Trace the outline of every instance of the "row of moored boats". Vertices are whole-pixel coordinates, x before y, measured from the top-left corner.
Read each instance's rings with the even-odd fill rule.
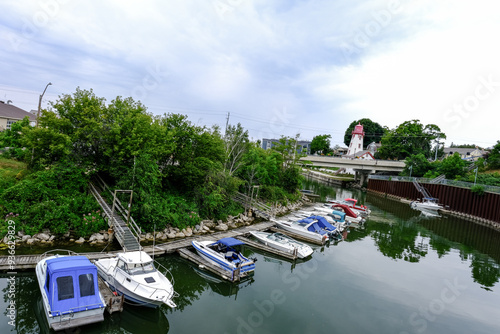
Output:
[[[150,307],[157,307],[164,304],[172,308],[177,307],[173,299],[179,295],[174,290],[174,280],[169,271],[151,258],[145,251],[121,252],[114,257],[99,259],[92,263],[84,256],[54,255],[43,258],[36,266],[36,273],[42,297],[45,314],[49,326],[57,331],[102,321],[106,303],[99,289],[98,276],[102,279],[109,288],[119,295],[123,295],[129,303]],[[323,244],[329,240],[342,241],[344,232],[350,226],[363,223],[370,212],[368,208],[356,205],[356,199],[346,199],[342,201],[330,201],[321,206],[317,206],[307,210],[294,212],[294,217],[287,220],[276,220],[275,225],[285,231],[272,233],[259,231],[249,232],[255,239],[269,247],[292,254],[299,258],[308,258],[314,250],[307,244],[286,235],[287,231],[306,240],[313,240]],[[192,240],[192,246],[206,263],[220,268],[230,276],[244,277],[254,271],[256,259],[245,257],[241,251],[242,241],[235,238],[225,238],[215,241],[209,240]]]

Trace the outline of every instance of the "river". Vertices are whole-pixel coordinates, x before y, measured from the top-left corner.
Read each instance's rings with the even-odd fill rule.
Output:
[[[245,253],[258,259],[254,276],[238,284],[226,283],[199,271],[195,266],[175,255],[158,258],[160,262],[172,271],[175,281],[175,287],[180,296],[175,300],[179,307],[173,310],[164,307],[154,310],[126,305],[122,314],[106,315],[104,323],[83,327],[82,333],[339,333],[500,333],[500,233],[465,220],[449,217],[428,218],[411,209],[407,205],[377,196],[320,184],[309,180],[303,186],[308,189],[314,189],[323,199],[327,196],[335,198],[355,197],[372,209],[372,214],[363,227],[351,229],[345,241],[320,247],[315,245],[313,257],[305,261],[292,262],[247,247]],[[3,311],[0,320],[0,333],[48,333],[41,320],[40,295],[34,273],[29,272],[15,274],[14,291],[17,316],[13,324],[8,317],[7,307],[11,301],[7,275],[0,276],[0,288],[4,297],[0,300],[0,307]]]

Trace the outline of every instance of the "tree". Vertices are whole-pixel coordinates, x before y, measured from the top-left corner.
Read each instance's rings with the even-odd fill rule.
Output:
[[[224,138],[225,158],[224,167],[224,171],[228,171],[229,175],[233,175],[242,165],[242,158],[245,152],[247,152],[249,148],[249,141],[248,130],[244,130],[240,123],[238,123],[237,126],[233,126],[229,125],[226,130]]]
[[[432,124],[425,125],[421,124],[419,120],[412,120],[410,121],[405,121],[397,127],[387,132],[382,138],[381,143],[382,145],[376,153],[376,157],[383,159],[393,159],[402,160],[412,155],[422,154],[427,158],[433,157],[432,144],[435,139],[444,139],[446,138],[445,134],[441,132],[440,128],[436,125]]]
[[[383,135],[387,131],[379,123],[375,122],[368,118],[363,118],[352,122],[346,130],[344,137],[344,145],[349,146],[354,128],[355,126],[359,124],[363,125],[364,133],[365,131],[365,136],[363,142],[363,148],[366,148],[370,143],[374,142],[379,143]]]
[[[331,135],[328,135],[324,134],[326,135],[321,135],[315,136],[311,142],[311,154],[318,152],[325,154],[326,154],[333,151],[330,147],[330,143]]]
[[[493,148],[488,155],[487,162],[490,169],[499,169],[500,167],[500,141],[497,141],[497,143]]]
[[[401,175],[406,176],[410,176],[417,177],[422,177],[431,167],[431,165],[427,158],[421,153],[417,155],[411,155],[405,159],[405,167],[401,173]]]
[[[441,174],[445,174],[447,179],[454,179],[457,177],[463,176],[466,174],[466,170],[464,169],[466,162],[462,160],[459,154],[456,151],[453,155],[448,157],[443,160],[440,166],[439,171]]]

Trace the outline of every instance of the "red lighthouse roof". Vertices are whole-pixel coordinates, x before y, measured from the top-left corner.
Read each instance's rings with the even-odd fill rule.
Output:
[[[365,134],[363,130],[363,124],[362,126],[359,122],[358,125],[357,124],[352,132],[353,136],[354,134],[358,134],[364,136]]]

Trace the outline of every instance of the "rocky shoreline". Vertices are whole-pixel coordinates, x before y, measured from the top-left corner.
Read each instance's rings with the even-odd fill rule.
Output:
[[[175,239],[179,239],[196,235],[210,234],[215,232],[233,229],[243,226],[248,226],[255,222],[262,221],[250,210],[235,217],[231,216],[224,222],[221,220],[216,221],[212,220],[203,220],[194,226],[181,229],[174,227],[169,224],[163,229],[154,233],[150,232],[140,235],[140,242],[152,242],[153,240],[163,242]],[[45,229],[40,233],[33,235],[29,235],[20,230],[17,234],[15,240],[16,246],[20,247],[45,246],[61,243],[66,243],[98,245],[104,245],[112,242],[114,238],[114,234],[112,230],[102,231],[93,234],[86,238],[81,237],[77,238],[69,231],[61,235],[52,234],[49,229]],[[279,204],[275,209],[276,216],[280,216],[300,208],[310,202],[304,195],[302,200],[284,206]],[[6,234],[0,241],[0,250],[7,248],[9,238]]]

